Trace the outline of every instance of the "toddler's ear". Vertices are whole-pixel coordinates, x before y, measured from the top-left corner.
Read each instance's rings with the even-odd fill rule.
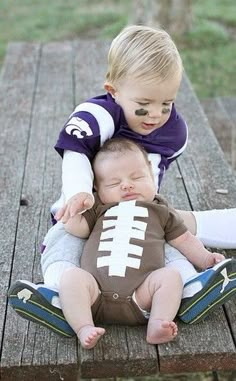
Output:
[[[113,85],[107,82],[105,82],[104,87],[107,92],[114,98],[115,96],[116,90]]]

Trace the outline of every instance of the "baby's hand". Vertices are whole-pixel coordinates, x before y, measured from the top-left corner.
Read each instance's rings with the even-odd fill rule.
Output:
[[[61,221],[62,223],[66,223],[69,219],[70,218],[74,216],[78,213],[82,213],[88,209],[92,208],[94,204],[94,196],[88,193],[82,192],[75,195],[68,200],[67,204],[63,207],[56,213],[55,218],[57,221]]]
[[[212,267],[216,264],[224,260],[225,260],[225,256],[219,253],[214,253],[216,252],[212,253],[208,256],[207,261],[206,268],[211,267]]]

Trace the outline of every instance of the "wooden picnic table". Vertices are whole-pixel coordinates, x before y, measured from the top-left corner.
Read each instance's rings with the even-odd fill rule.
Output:
[[[0,282],[1,381],[63,380],[68,381],[84,378],[108,378],[151,375],[156,374],[229,370],[236,370],[236,298],[232,299],[199,324],[189,326],[179,322],[179,334],[176,341],[156,346],[147,344],[145,340],[146,327],[125,327],[111,326],[107,328],[107,333],[93,350],[86,351],[80,347],[75,339],[64,339],[44,328],[19,317],[7,303],[7,291],[10,285],[18,279],[25,279],[36,282],[41,281],[39,245],[50,226],[49,207],[60,195],[61,177],[61,160],[53,148],[60,130],[76,104],[90,97],[103,92],[103,83],[106,67],[106,59],[109,41],[92,40],[45,43],[11,43],[8,47],[0,81],[0,122],[1,146],[0,187],[1,191],[0,256]],[[173,164],[166,177],[161,191],[176,208],[201,210],[236,206],[236,180],[213,133],[185,74],[176,105],[189,124],[189,143],[185,153]],[[228,194],[217,193],[217,189],[228,189]]]

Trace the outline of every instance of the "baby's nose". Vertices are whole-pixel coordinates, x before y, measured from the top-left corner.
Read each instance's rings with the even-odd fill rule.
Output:
[[[129,183],[124,183],[122,186],[124,190],[128,190],[133,189],[133,184]]]

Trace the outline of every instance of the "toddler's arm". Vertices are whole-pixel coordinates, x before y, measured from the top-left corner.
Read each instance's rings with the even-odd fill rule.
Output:
[[[201,269],[205,269],[213,266],[226,258],[223,255],[218,253],[212,253],[205,248],[200,240],[193,235],[188,231],[175,239],[168,242],[177,249],[193,264]]]
[[[94,179],[92,168],[89,160],[85,154],[79,154],[81,153],[66,150],[64,152],[62,164],[62,190],[65,197],[66,203],[63,208],[62,208],[56,213],[55,218],[62,221],[63,223],[67,222],[69,218],[74,216],[75,214],[84,212],[85,210],[89,209],[93,206],[94,202],[94,198],[92,193],[93,183],[93,177]]]

